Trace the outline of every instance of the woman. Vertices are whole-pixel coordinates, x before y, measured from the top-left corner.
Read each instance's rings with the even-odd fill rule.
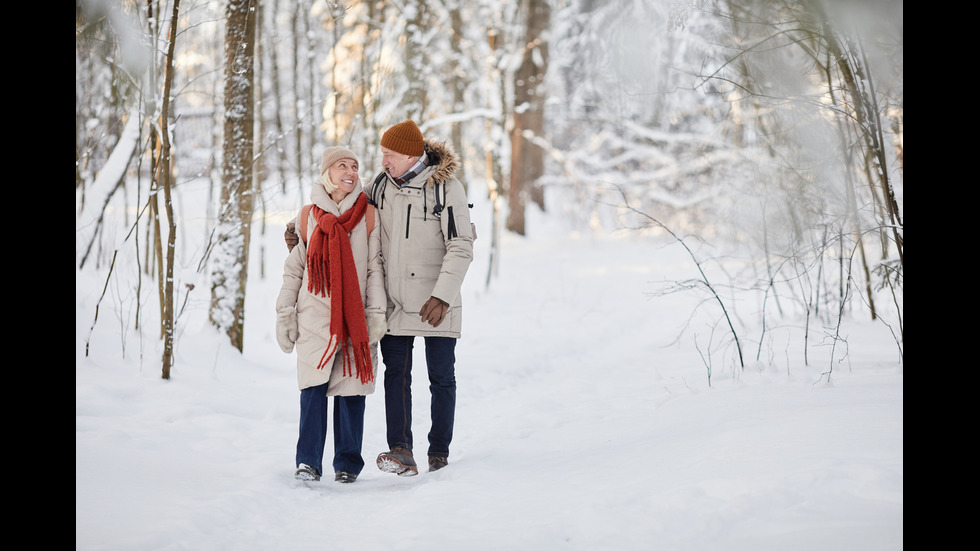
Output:
[[[374,209],[369,207],[359,179],[357,158],[350,149],[334,146],[323,152],[320,175],[311,192],[312,206],[301,211],[299,229],[301,240],[289,253],[284,266],[283,284],[276,305],[277,315],[276,334],[280,347],[288,354],[296,347],[300,403],[299,435],[296,452],[297,480],[320,480],[327,427],[327,396],[334,396],[333,418],[335,482],[354,483],[364,464],[361,453],[366,395],[374,392],[377,369],[377,341],[384,335],[386,301],[380,257],[380,228],[373,221]]]

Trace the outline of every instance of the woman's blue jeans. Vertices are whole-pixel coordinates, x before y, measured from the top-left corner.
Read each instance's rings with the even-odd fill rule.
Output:
[[[334,449],[333,468],[335,472],[346,471],[359,475],[365,463],[361,454],[363,435],[365,404],[365,396],[334,396],[333,419]],[[322,464],[326,438],[328,410],[327,383],[301,390],[300,401],[299,435],[296,453],[296,464],[304,463],[313,467],[322,475]]]
[[[401,446],[413,450],[412,419],[412,355],[415,337],[387,335],[379,342],[385,370],[384,377],[387,441],[390,449]],[[449,337],[424,337],[426,361],[431,399],[430,411],[431,427],[428,436],[429,446],[427,455],[448,458],[450,445],[453,435],[456,395],[455,366],[455,348],[457,339]]]

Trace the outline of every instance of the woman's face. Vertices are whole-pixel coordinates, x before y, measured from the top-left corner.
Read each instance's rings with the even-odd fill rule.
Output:
[[[345,158],[335,162],[329,167],[328,171],[329,180],[338,188],[330,195],[336,199],[338,195],[341,199],[352,192],[359,180],[357,160]]]

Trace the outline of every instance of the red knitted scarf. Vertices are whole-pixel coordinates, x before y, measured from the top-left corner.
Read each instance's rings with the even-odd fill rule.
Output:
[[[331,297],[330,340],[316,369],[324,369],[327,361],[338,350],[344,354],[344,377],[353,375],[348,354],[344,353],[349,339],[353,354],[357,376],[363,384],[374,380],[368,341],[368,334],[362,299],[350,242],[350,233],[363,218],[367,207],[367,195],[361,194],[351,209],[339,216],[327,212],[315,205],[311,209],[316,221],[307,249],[308,288],[311,293]]]

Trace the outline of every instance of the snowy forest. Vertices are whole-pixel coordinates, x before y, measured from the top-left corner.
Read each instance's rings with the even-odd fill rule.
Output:
[[[258,245],[258,235],[279,235],[309,194],[322,148],[340,143],[361,154],[361,179],[368,182],[380,168],[379,136],[388,126],[413,118],[427,137],[448,141],[458,153],[475,217],[487,222],[490,259],[484,272],[468,275],[468,284],[493,287],[496,259],[506,258],[504,235],[534,239],[533,214],[561,218],[582,235],[624,232],[675,242],[685,249],[699,271],[662,292],[701,292],[700,307],[714,311],[717,333],[697,346],[710,361],[738,369],[757,356],[768,330],[786,319],[833,328],[850,316],[886,325],[900,358],[903,353],[903,4],[901,0],[349,0],[76,0],[76,271],[101,287],[75,291],[95,296],[76,317],[90,325],[118,324],[121,342],[134,326],[160,340],[160,376],[169,380],[182,317],[189,308],[206,308],[209,323],[239,351],[246,346],[244,303],[255,272],[278,278],[282,261]],[[757,319],[742,321],[731,307],[731,291],[755,300]],[[185,222],[191,208],[205,212],[202,227]]]

